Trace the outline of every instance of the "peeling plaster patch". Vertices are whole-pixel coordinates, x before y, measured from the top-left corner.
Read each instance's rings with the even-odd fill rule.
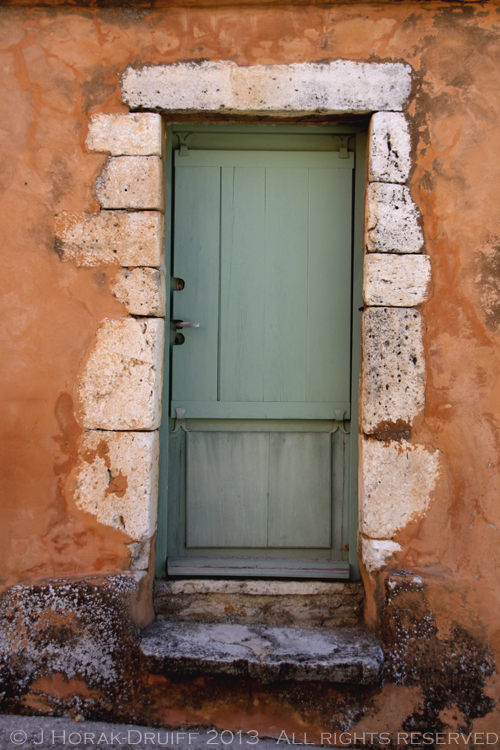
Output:
[[[500,331],[500,237],[494,237],[487,245],[483,247],[478,255],[477,262],[477,268],[475,276],[475,281],[482,307],[482,312],[484,316],[486,324],[490,330],[497,332]]]
[[[367,63],[339,60],[331,63],[296,63],[289,65],[279,65],[240,67],[232,62],[177,63],[170,65],[146,66],[140,69],[127,68],[122,78],[122,100],[132,108],[140,108],[184,112],[248,112],[253,114],[275,112],[295,114],[319,112],[331,113],[368,112],[380,110],[401,110],[411,91],[411,67],[400,63]]]
[[[164,321],[160,319],[141,319],[105,320],[97,332],[94,345],[86,362],[79,380],[78,392],[81,406],[83,426],[88,429],[128,430],[155,429],[159,427],[161,416],[161,393],[163,358]]]
[[[55,227],[56,240],[55,248],[62,261],[74,261],[80,266],[96,266],[102,264],[117,264],[127,267],[143,266],[154,267],[161,265],[163,252],[164,234],[164,218],[162,213],[153,211],[138,212],[114,211],[103,211],[91,214],[62,213],[56,216]]]
[[[362,533],[375,539],[389,539],[415,519],[424,515],[429,507],[431,496],[440,473],[439,452],[430,453],[424,446],[394,442],[384,443],[371,439],[361,439],[360,529]]]
[[[73,477],[74,498],[78,507],[96,517],[99,522],[123,531],[135,541],[142,542],[150,538],[155,531],[158,484],[159,441],[157,432],[117,432],[91,431],[82,436],[79,447],[79,461]],[[130,552],[139,562],[142,553],[136,548]]]
[[[384,568],[389,558],[396,553],[403,549],[398,543],[392,541],[371,539],[362,538],[362,558],[364,566],[370,574],[378,571]]]

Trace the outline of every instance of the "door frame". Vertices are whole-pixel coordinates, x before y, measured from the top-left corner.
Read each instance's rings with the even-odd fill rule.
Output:
[[[324,132],[348,134],[355,139],[356,157],[353,190],[352,262],[351,329],[351,410],[349,452],[346,470],[347,491],[343,501],[348,503],[348,544],[349,580],[359,580],[359,567],[357,546],[358,524],[358,446],[359,428],[358,423],[359,381],[361,366],[361,326],[363,275],[363,228],[364,196],[366,181],[366,155],[368,131],[367,118],[361,118],[359,124],[336,124],[326,125],[323,117],[321,123],[304,125],[279,122],[272,125],[282,132],[311,132],[311,128],[325,128]],[[241,125],[230,125],[221,118],[217,123],[172,123],[168,124],[165,153],[165,272],[167,280],[167,289],[170,293],[167,299],[167,321],[171,318],[171,297],[170,281],[171,277],[173,202],[173,152],[178,146],[174,138],[176,128],[186,126],[196,129],[222,127],[228,132],[244,128],[251,132],[258,132],[268,125],[249,123]],[[155,544],[155,573],[157,578],[164,578],[166,574],[168,507],[168,461],[171,420],[165,409],[160,428],[160,460],[157,529]],[[165,358],[164,369],[163,394],[168,395],[170,390],[170,352]],[[166,335],[166,345],[170,346],[170,337]]]

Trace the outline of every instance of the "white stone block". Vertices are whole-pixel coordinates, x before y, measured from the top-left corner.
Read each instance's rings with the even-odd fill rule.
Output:
[[[150,430],[159,427],[161,415],[161,400],[164,335],[164,321],[159,318],[138,320],[127,318],[119,320],[105,320],[97,331],[94,341],[78,381],[78,389],[83,426],[88,429],[121,430]]]
[[[411,91],[411,67],[400,63],[365,63],[346,60],[338,60],[330,63],[295,63],[288,65],[277,65],[241,67],[232,62],[179,63],[166,65],[149,65],[139,69],[132,67],[127,68],[122,79],[122,100],[134,109],[141,108],[180,112],[273,113],[277,114],[367,112],[383,110],[401,110]]]
[[[373,183],[368,186],[366,196],[366,226],[365,241],[366,249],[370,252],[409,253],[420,253],[423,246],[423,237],[419,222],[419,212],[411,197],[409,189],[405,186],[382,183]]]
[[[397,543],[392,541],[368,539],[362,538],[362,560],[364,566],[370,574],[377,572],[384,568],[391,557],[398,552],[402,551],[402,547]]]
[[[151,541],[149,538],[143,541],[136,541],[127,545],[130,551],[130,570],[135,571],[144,571],[148,570],[150,561],[151,551]]]
[[[118,300],[123,303],[131,315],[165,317],[166,313],[166,290],[165,275],[161,270],[150,268],[135,268],[131,269],[121,269],[118,275],[111,284],[111,289]]]
[[[369,158],[369,182],[405,183],[409,177],[411,166],[411,141],[405,116],[401,113],[393,112],[376,112],[371,119],[369,135],[369,146],[368,150]]]
[[[55,224],[56,249],[62,260],[75,262],[80,266],[94,266],[113,263],[128,267],[139,266],[158,266],[162,263],[164,244],[164,218],[162,213],[155,211],[102,211],[89,214],[64,213],[57,215]]]
[[[79,449],[79,457],[74,477],[74,499],[79,508],[95,516],[100,523],[122,530],[138,543],[148,539],[155,533],[158,490],[159,441],[158,432],[114,432],[93,431],[82,434]],[[140,558],[144,565],[144,554]]]
[[[362,351],[361,420],[363,433],[373,434],[382,439],[398,436],[406,436],[417,415],[423,410],[425,393],[425,364],[422,334],[422,323],[420,313],[414,309],[379,307],[366,309],[363,314]]]
[[[440,473],[440,464],[438,451],[430,453],[424,446],[411,444],[405,441],[394,441],[382,442],[372,439],[361,439],[360,473],[360,532],[369,537],[379,539],[390,539],[414,520],[425,515],[431,502],[431,496]]]
[[[102,174],[96,181],[96,196],[101,207],[107,209],[152,209],[164,211],[163,167],[162,160],[156,156],[122,156],[120,157],[112,157],[107,161]]]
[[[431,265],[429,256],[423,255],[405,255],[369,253],[364,258],[363,294],[365,306],[376,306],[411,307],[422,303],[428,298],[431,276]]]
[[[89,151],[108,153],[114,156],[130,155],[135,156],[162,155],[162,130],[161,115],[153,113],[135,113],[133,114],[99,114],[91,116],[86,144]]]

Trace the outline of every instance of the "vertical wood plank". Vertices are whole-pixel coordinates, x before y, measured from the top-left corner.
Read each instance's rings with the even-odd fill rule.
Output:
[[[264,393],[264,297],[265,259],[265,168],[222,168],[221,207],[221,264],[220,401],[263,401]]]
[[[307,343],[307,293],[308,209],[308,169],[295,169],[267,168],[266,173],[266,262],[265,285],[265,401],[306,401]]]
[[[187,478],[186,485],[187,547],[239,547],[244,548],[265,547],[267,541],[268,490],[269,434],[261,433],[188,432],[187,437]]]
[[[269,465],[269,514],[268,547],[307,548],[329,548],[331,543],[331,435],[327,433],[270,433]]]
[[[352,171],[345,169],[309,169],[309,246],[307,279],[308,297],[307,322],[307,400],[312,402],[349,401],[350,387],[350,346],[351,290],[349,282],[351,269],[351,239]]]
[[[174,292],[173,318],[201,323],[199,329],[184,330],[185,344],[173,347],[172,360],[172,400],[177,401],[217,401],[218,339],[220,191],[220,167],[196,167],[176,167],[175,184],[174,235],[174,257],[173,274],[185,280],[185,290]]]

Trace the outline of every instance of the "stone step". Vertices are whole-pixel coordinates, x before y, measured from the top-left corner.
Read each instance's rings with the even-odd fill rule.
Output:
[[[225,622],[247,624],[317,626],[335,627],[361,624],[364,590],[361,583],[301,581],[227,580],[194,579],[168,581],[156,580],[154,590],[154,603],[156,614],[172,620],[202,622]]]
[[[380,645],[372,634],[360,627],[328,628],[276,627],[257,625],[183,622],[159,619],[143,631],[141,646],[146,668],[150,673],[180,676],[221,675],[247,677],[266,683],[281,681],[316,681],[347,684],[366,685],[376,684],[380,679],[383,657]]]

